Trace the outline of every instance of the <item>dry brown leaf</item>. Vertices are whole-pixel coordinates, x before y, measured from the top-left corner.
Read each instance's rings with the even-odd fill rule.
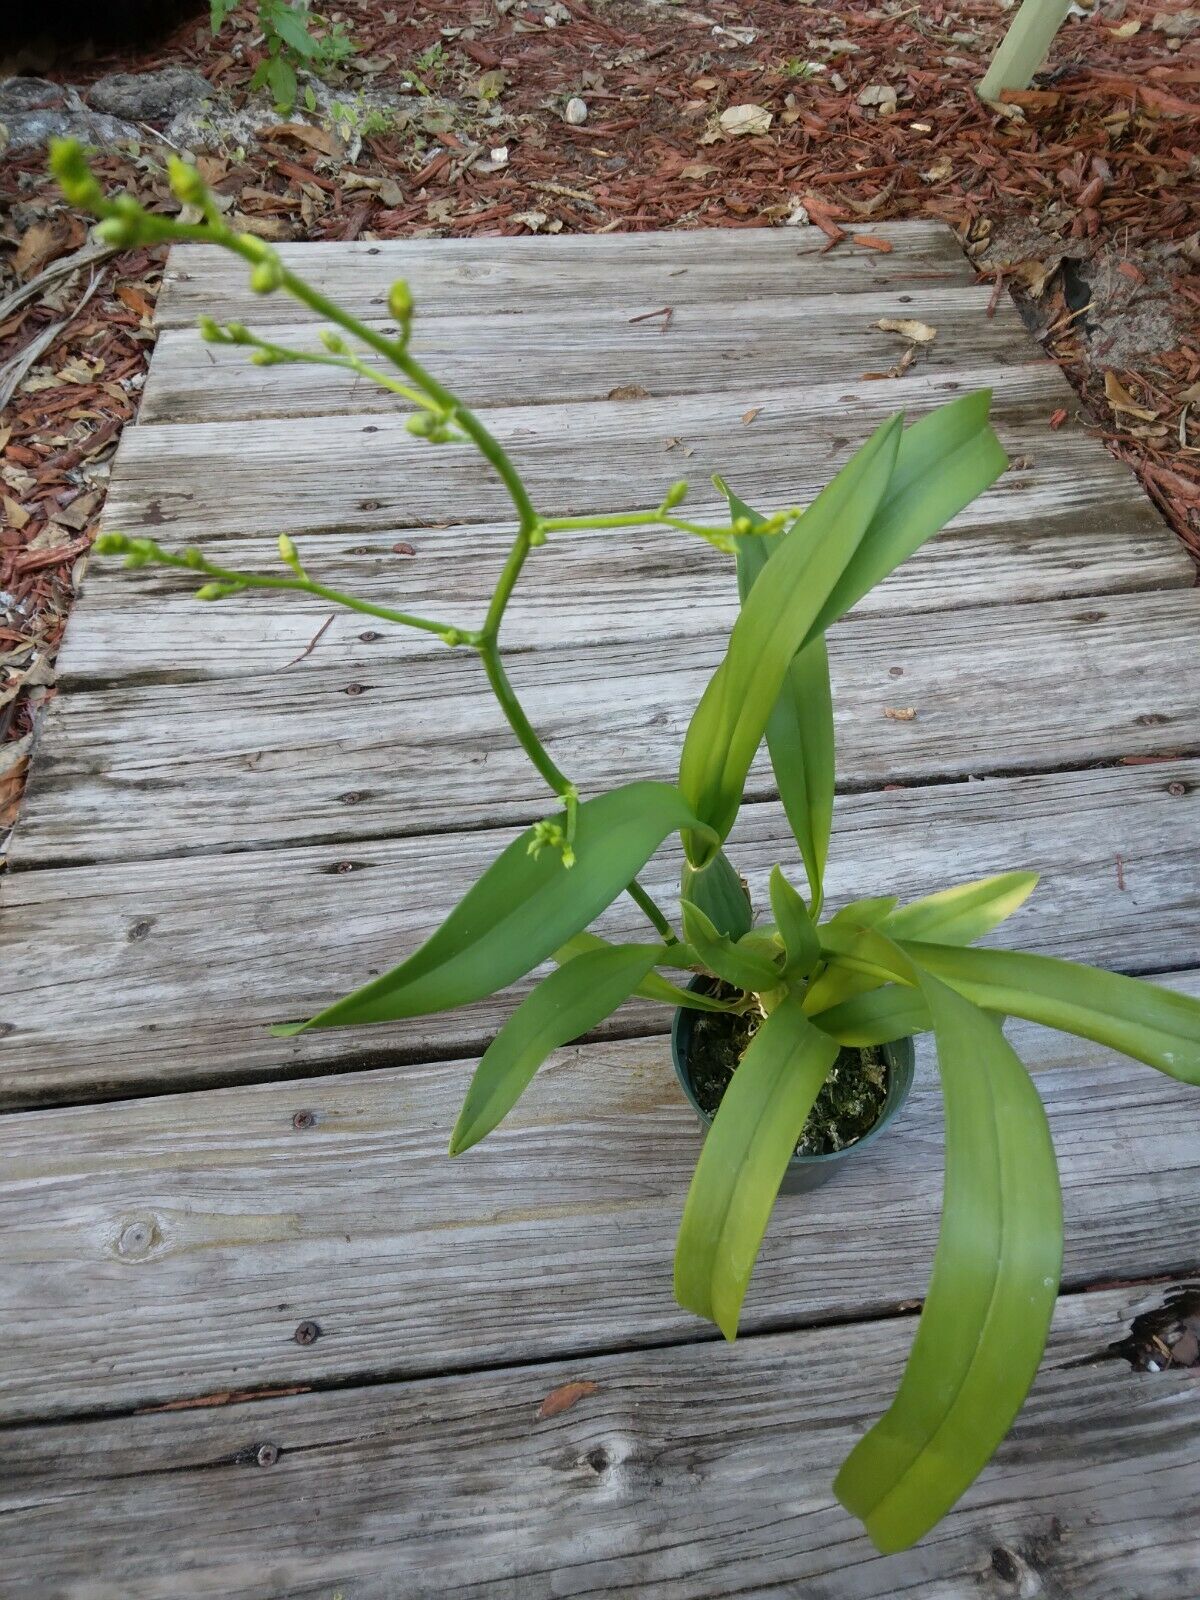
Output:
[[[59,219],[34,222],[23,234],[12,260],[13,267],[20,278],[27,278],[37,271],[58,252],[65,239],[65,231]]]
[[[895,707],[885,707],[884,712],[885,717],[893,721],[906,722],[915,720],[917,713],[914,707],[899,708]]]
[[[268,127],[262,136],[268,139],[289,139],[302,143],[324,155],[333,156],[339,154],[342,148],[340,139],[332,131],[304,123],[290,122]]]
[[[719,120],[721,129],[729,135],[761,135],[769,132],[773,119],[773,114],[763,106],[752,103],[744,103],[727,108],[720,116]]]
[[[718,86],[718,80],[708,75],[696,78],[690,86],[693,92],[699,95],[705,94]]]
[[[746,411],[741,418],[743,425],[747,425],[753,422],[762,409],[759,405]]]
[[[30,520],[30,516],[18,502],[10,497],[4,495],[3,500],[6,518],[10,526],[18,531],[24,528]]]
[[[1123,40],[1134,36],[1140,31],[1141,22],[1135,19],[1121,23],[1121,24],[1108,30],[1113,38]]]
[[[1157,411],[1139,406],[1111,369],[1105,372],[1104,383],[1105,395],[1112,410],[1116,413],[1125,413],[1144,421],[1157,421]]]
[[[546,1395],[539,1408],[537,1415],[538,1420],[545,1420],[561,1414],[575,1405],[582,1399],[597,1392],[599,1387],[595,1381],[581,1380],[566,1383],[555,1388]]]
[[[607,395],[607,399],[616,401],[650,398],[649,391],[640,384],[629,384],[615,387]]]
[[[703,162],[696,162],[689,164],[681,169],[678,175],[682,179],[690,181],[697,181],[721,170],[718,166]]]
[[[128,284],[118,284],[115,290],[116,297],[129,309],[139,316],[147,320],[152,320],[154,312],[154,305],[141,288]]]
[[[937,328],[918,320],[903,318],[899,319],[881,318],[871,325],[885,332],[896,333],[916,344],[923,345],[932,343],[937,336]]]

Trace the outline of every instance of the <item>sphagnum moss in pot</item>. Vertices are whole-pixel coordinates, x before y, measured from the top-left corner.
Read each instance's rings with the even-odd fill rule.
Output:
[[[258,293],[286,292],[331,324],[320,351],[292,351],[235,323],[201,322],[207,340],[246,346],[259,364],[317,362],[385,386],[408,408],[413,439],[477,447],[513,501],[514,537],[483,619],[465,623],[418,615],[338,592],[311,577],[287,534],[280,537],[281,573],[247,573],[221,567],[196,548],[172,553],[151,540],[106,533],[95,549],[202,575],[201,598],[214,602],[255,587],[293,590],[437,637],[449,648],[476,652],[510,728],[558,804],[508,845],[431,937],[398,967],[283,1033],[411,1018],[464,1005],[509,986],[551,958],[557,966],[525,995],[477,1065],[450,1147],[458,1154],[498,1125],[550,1052],[592,1028],[631,995],[713,1016],[759,1015],[701,1148],[676,1243],[677,1300],[734,1338],[753,1263],[796,1144],[842,1047],[890,1046],[931,1029],[945,1105],[946,1157],[942,1231],[912,1353],[891,1408],[851,1451],[834,1488],[883,1551],[906,1547],[932,1527],[972,1482],[1006,1433],[1037,1371],[1057,1293],[1063,1241],[1056,1163],[1039,1094],[999,1026],[1011,1014],[1106,1044],[1189,1084],[1200,1083],[1200,1002],[1146,983],[1038,955],[972,947],[1026,900],[1036,876],[1013,871],[899,904],[893,896],[855,901],[823,917],[823,885],[834,792],[834,745],[825,630],[999,476],[1007,461],[988,423],[989,394],[964,395],[907,427],[899,414],[880,426],[807,508],[760,518],[729,492],[727,522],[678,516],[688,486],[673,484],[657,507],[603,516],[541,515],[512,460],[482,420],[431,375],[408,348],[414,300],[401,280],[387,298],[395,330],[365,324],[304,281],[261,239],[232,229],[195,169],[171,159],[171,186],[199,223],[146,212],[131,196],[106,199],[77,144],[59,142],[51,159],[68,199],[101,215],[100,235],[120,249],[179,239],[211,242],[244,258]],[[537,734],[507,676],[499,646],[500,623],[526,560],[547,540],[652,524],[707,541],[735,558],[741,605],[725,651],[687,729],[676,782],[635,782],[583,799]],[[755,926],[735,868],[724,852],[751,764],[764,738],[808,887],[803,896],[778,865],[770,875],[771,922]],[[637,877],[672,832],[686,854],[677,925]],[[613,943],[588,930],[595,918],[624,893],[647,919],[643,940]],[[727,985],[716,993],[683,987],[684,972]]]

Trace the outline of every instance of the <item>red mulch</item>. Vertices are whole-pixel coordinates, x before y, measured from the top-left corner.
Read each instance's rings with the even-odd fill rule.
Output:
[[[408,125],[365,140],[353,166],[284,130],[242,159],[207,156],[201,166],[248,226],[273,239],[778,226],[799,206],[845,250],[839,223],[930,216],[953,225],[998,295],[1011,289],[1050,356],[1060,362],[1080,394],[1080,409],[1115,455],[1127,461],[1190,550],[1200,556],[1200,49],[1180,0],[1119,0],[1063,28],[1038,86],[999,111],[978,102],[973,89],[1008,17],[989,0],[914,5],[898,0],[871,9],[782,0],[671,7],[582,1],[342,0],[364,72],[345,72],[337,96],[350,101],[362,85],[397,91],[417,55],[440,42],[442,61],[422,70],[429,97],[413,94]],[[98,512],[106,467],[124,422],[134,415],[152,342],[150,320],[162,261],[141,250],[109,260],[96,293],[75,315],[88,273],[59,284],[0,323],[0,363],[64,317],[67,326],[38,360],[2,422],[5,524],[0,536],[0,728],[11,738],[28,734]],[[0,160],[0,245],[12,247],[0,292],[84,243],[84,225],[59,206],[37,158]],[[80,86],[104,72],[187,63],[239,101],[259,57],[246,6],[216,45],[193,23],[152,52],[63,67],[52,75]],[[149,202],[170,203],[148,139],[139,161],[107,156],[101,170]],[[722,133],[719,112],[749,102],[773,114],[765,135]],[[587,123],[569,127],[562,110],[573,94],[588,104]],[[41,662],[29,691],[3,701],[31,663]],[[502,144],[509,161],[493,173],[476,164]],[[9,770],[7,811],[14,811],[20,772]],[[485,104],[476,93],[482,74],[499,97]],[[0,828],[6,809],[0,763]]]

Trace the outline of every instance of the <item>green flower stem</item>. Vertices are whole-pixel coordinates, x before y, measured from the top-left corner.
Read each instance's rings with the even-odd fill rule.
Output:
[[[205,225],[186,224],[133,207],[133,213],[103,199],[90,175],[68,172],[64,189],[80,203],[91,203],[118,223],[112,242],[120,243],[121,224],[143,243],[181,240],[217,244],[237,254],[256,270],[270,263],[269,289],[283,289],[300,303],[384,357],[421,392],[397,390],[422,408],[437,411],[471,440],[503,482],[517,512],[518,531],[490,603],[483,628],[477,634],[364,602],[313,582],[299,570],[288,579],[230,572],[192,558],[168,557],[165,564],[195,569],[235,586],[294,590],[315,594],[350,609],[436,634],[448,644],[470,643],[479,651],[490,683],[506,720],[542,778],[565,803],[570,830],[577,791],[551,758],[524,711],[501,663],[497,642],[502,616],[530,549],[545,540],[545,529],[516,467],[487,427],[408,352],[406,322],[401,318],[403,338],[389,338],[359,320],[285,267],[276,253],[254,236],[234,232],[221,218],[199,178],[183,170],[184,196],[194,187],[207,216]],[[671,943],[679,942],[661,910],[635,880],[627,890],[658,932]],[[259,347],[277,359],[305,359],[301,354],[259,342]],[[350,368],[376,381],[379,376],[363,364]],[[349,365],[345,361],[318,359],[323,364]],[[154,546],[153,560],[167,557]]]

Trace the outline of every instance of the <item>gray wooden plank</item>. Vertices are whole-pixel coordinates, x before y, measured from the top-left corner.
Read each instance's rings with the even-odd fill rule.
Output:
[[[475,655],[459,649],[413,660],[391,646],[405,637],[395,628],[362,645],[363,618],[344,614],[297,669],[244,680],[78,690],[60,699],[51,714],[10,856],[14,867],[205,853],[437,832],[448,824],[447,784],[454,784],[454,827],[530,823],[549,809],[549,792],[503,721]],[[1141,596],[864,619],[836,626],[830,634],[840,785],[851,788],[1040,769],[1185,750],[1200,753],[1200,681],[1178,668],[1200,633],[1200,592],[1173,590]],[[540,734],[586,795],[640,778],[674,780],[687,722],[723,652],[724,636],[535,650],[513,658],[509,674]],[[758,800],[776,792],[765,749],[749,775],[747,795]],[[914,721],[889,720],[886,709],[915,709]],[[343,657],[346,638],[358,645],[353,671]],[[347,788],[363,797],[347,809]]]
[[[489,424],[516,461],[543,515],[630,511],[657,504],[673,480],[685,476],[698,486],[721,471],[747,500],[765,510],[809,501],[878,423],[901,407],[914,419],[940,404],[982,386],[994,389],[997,431],[1013,459],[1033,464],[1009,472],[968,510],[966,526],[1003,514],[1051,516],[1066,505],[1082,520],[1125,497],[1131,507],[1144,499],[1131,473],[1091,442],[1082,454],[1072,424],[1052,432],[1048,419],[1061,402],[1063,380],[1055,367],[1039,364],[911,374],[887,383],[822,384],[778,390],[759,387],[657,400],[609,401],[507,408],[486,413]],[[505,490],[472,445],[451,443],[432,447],[409,434],[400,415],[372,417],[289,418],[231,423],[137,426],[123,436],[105,509],[105,526],[169,541],[205,541],[285,530],[297,537],[330,529],[366,533],[443,521],[494,522],[511,511]],[[755,406],[761,409],[748,426],[740,419]]]
[[[1113,502],[1080,514],[1064,492],[1049,510],[1011,499],[974,527],[962,516],[859,602],[853,617],[893,616],[902,635],[912,613],[1192,586],[1195,568],[1147,499],[1131,499],[1126,483],[1117,483]],[[96,561],[89,567],[79,623],[70,629],[55,666],[63,690],[142,683],[237,679],[281,671],[301,653],[331,612],[325,602],[300,595],[248,590],[214,614],[194,600],[195,580],[152,566],[131,573],[116,561]],[[527,565],[504,620],[504,641],[507,652],[555,644],[631,644],[652,635],[661,642],[725,634],[736,616],[736,590],[728,558],[695,538],[649,527],[567,538],[540,549]],[[511,525],[473,525],[466,538],[458,528],[429,528],[368,535],[326,533],[306,553],[312,573],[331,586],[386,606],[404,601],[422,615],[445,609],[472,620],[481,616],[512,538]],[[373,671],[383,649],[390,660],[445,652],[431,637],[338,612],[308,666],[322,665],[331,654],[355,674]],[[245,571],[279,571],[275,539],[241,538],[235,560]],[[397,554],[397,543],[410,547],[415,556]]]
[[[468,1155],[452,1162],[445,1150],[474,1062],[457,1061],[0,1117],[0,1319],[21,1359],[0,1366],[0,1417],[8,1420],[158,1403],[230,1389],[404,1376],[707,1337],[714,1330],[677,1307],[670,1288],[674,1236],[699,1146],[699,1129],[674,1080],[666,1038],[577,1045],[555,1054],[502,1127]],[[1010,1023],[1008,1034],[1037,1077],[1059,1156],[1065,1205],[1065,1283],[1200,1270],[1200,1093],[1135,1062],[1027,1024]],[[919,1040],[917,1085],[894,1130],[818,1192],[780,1198],[744,1309],[743,1329],[867,1316],[924,1294],[940,1211],[942,1114],[931,1042]],[[1166,979],[1169,987],[1200,995],[1200,972]],[[321,1328],[315,1344],[294,1340],[302,1321]]]
[[[265,1024],[307,1014],[396,961],[428,934],[512,835],[499,830],[229,855],[11,873],[0,885],[8,911],[0,931],[0,1102],[6,1105],[263,1077],[470,1053],[485,1045],[513,998],[393,1026],[271,1039]],[[1000,935],[1022,946],[1128,970],[1153,971],[1193,964],[1200,893],[1200,860],[1194,848],[1200,761],[1182,761],[933,785],[839,797],[828,886],[832,906],[857,894],[921,894],[950,883],[1021,866],[1044,872],[1041,890]],[[778,859],[796,871],[797,854],[777,802],[746,806],[730,846],[762,906],[770,865]],[[673,905],[679,857],[670,845],[643,874],[651,891]],[[615,930],[645,926],[621,906],[608,925]],[[280,811],[292,805],[291,791],[280,789]],[[361,803],[361,791],[346,790],[346,805]],[[636,1015],[622,1030],[646,1026]]]
[[[843,379],[872,371],[885,376],[908,347],[904,339],[874,326],[878,320],[919,316],[937,329],[937,339],[919,354],[921,368],[935,370],[1031,360],[1038,352],[1007,296],[988,317],[989,287],[933,287],[907,292],[828,293],[729,303],[708,301],[676,307],[666,331],[661,320],[630,320],[641,309],[635,301],[610,306],[574,305],[516,319],[511,315],[420,317],[415,321],[410,349],[439,379],[473,407],[606,399],[615,388],[637,386],[654,395],[680,395],[751,382],[769,387]],[[141,424],[310,415],[393,412],[404,407],[394,394],[360,376],[323,366],[253,366],[246,348],[205,344],[194,329],[166,329],[159,338],[139,413]],[[270,337],[287,348],[319,351],[311,320],[270,325]],[[367,364],[382,373],[394,369],[365,346]],[[395,324],[374,321],[374,329],[394,336]],[[246,315],[254,327],[256,307]]]
[[[729,1596],[851,1600],[993,1600],[1053,1595],[1085,1600],[1175,1600],[1193,1592],[1200,1548],[1195,1509],[1200,1477],[1195,1441],[1200,1391],[1191,1372],[1137,1373],[1101,1353],[1163,1295],[1120,1289],[1059,1299],[1047,1355],[1026,1407],[991,1465],[940,1527],[913,1550],[881,1558],[831,1495],[833,1471],[895,1385],[913,1329],[911,1316],[849,1330],[830,1328],[543,1366],[7,1433],[3,1505],[9,1580],[25,1600],[174,1600],[182,1594],[232,1600],[545,1600],[605,1596],[642,1600],[725,1600]],[[564,1413],[539,1421],[539,1403],[555,1386],[580,1379],[597,1387]]]
[[[903,287],[913,290],[972,282],[974,274],[950,227],[938,222],[878,223],[859,230],[893,243],[890,254],[844,244],[833,260],[818,229],[682,230],[656,233],[287,244],[278,247],[285,263],[361,318],[386,316],[387,291],[396,276],[407,277],[420,311],[433,315],[539,314],[566,306],[620,304],[639,297],[644,308],[837,291],[845,295]],[[190,324],[201,312],[261,323],[294,319],[296,303],[283,295],[259,296],[250,291],[244,268],[223,252],[208,246],[173,246],[155,319],[161,328]]]

